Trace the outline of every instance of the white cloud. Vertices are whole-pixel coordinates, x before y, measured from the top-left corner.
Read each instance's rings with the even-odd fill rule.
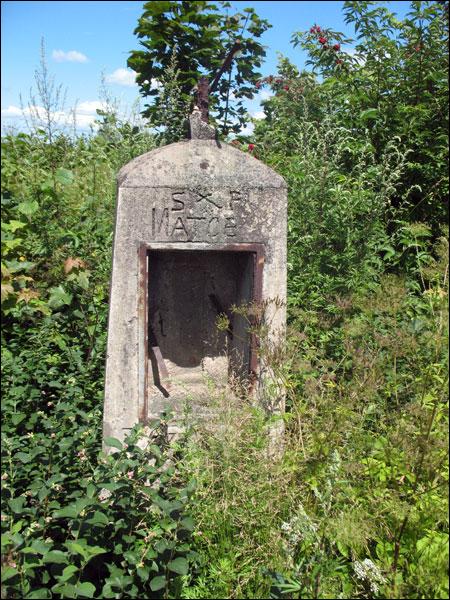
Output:
[[[258,120],[265,119],[266,117],[266,113],[265,115],[264,111],[257,111],[253,113],[251,113],[252,118]]]
[[[344,54],[346,54],[350,57],[354,59],[358,65],[363,66],[365,65],[366,59],[364,55],[362,54],[358,54],[356,48],[349,47],[349,48],[344,51]]]
[[[95,127],[94,123],[97,117],[96,109],[105,109],[105,104],[99,101],[85,101],[78,104],[75,108],[75,117],[78,128],[87,129],[92,125]],[[11,105],[1,111],[2,118],[9,119],[29,119],[46,120],[46,115],[44,107],[38,105],[34,106],[29,106],[22,108]],[[64,110],[51,112],[51,117],[56,124],[63,125],[73,124],[73,110]]]
[[[66,52],[62,50],[53,50],[52,55],[53,59],[57,62],[73,62],[84,63],[88,62],[87,56],[80,52],[73,50]]]
[[[260,99],[261,101],[270,99],[271,98],[275,95],[269,91],[263,90],[260,92]]]
[[[247,123],[244,128],[240,131],[239,135],[249,136],[253,134],[254,130],[254,124],[252,123]]]
[[[129,87],[132,87],[136,85],[136,81],[135,80],[136,74],[131,70],[123,68],[118,68],[111,74],[106,76],[105,80],[106,82]]]
[[[83,101],[85,102],[78,103],[76,109],[78,114],[96,114],[96,110],[103,110],[106,108],[106,104],[99,101]]]
[[[5,109],[1,109],[1,113],[2,117],[8,118],[13,117],[21,117],[22,115],[22,110],[18,107],[11,105],[9,107]]]

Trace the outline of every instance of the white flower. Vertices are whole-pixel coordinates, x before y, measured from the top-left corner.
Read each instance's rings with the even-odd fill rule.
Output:
[[[103,502],[110,498],[112,494],[111,491],[108,490],[104,488],[102,488],[98,496],[100,502]]]
[[[360,580],[368,584],[372,593],[376,594],[379,590],[379,585],[385,583],[386,581],[381,572],[378,566],[374,564],[371,560],[366,558],[362,561],[356,561],[353,563],[353,567],[356,577]]]

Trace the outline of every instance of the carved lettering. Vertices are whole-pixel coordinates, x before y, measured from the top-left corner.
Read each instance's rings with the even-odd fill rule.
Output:
[[[206,220],[206,217],[189,216],[185,219],[194,221],[193,226],[192,236],[195,237],[198,233],[199,235],[199,230],[198,232],[199,227],[196,221],[201,221]]]
[[[172,199],[177,205],[172,207],[172,211],[176,212],[179,211],[183,211],[185,207],[185,204],[183,200],[179,200],[176,196],[183,196],[185,192],[176,192],[172,193]]]
[[[210,191],[204,190],[181,189],[177,191],[170,191],[165,200],[165,206],[158,207],[154,203],[151,209],[151,233],[153,239],[175,238],[180,241],[192,241],[201,239],[205,236],[212,240],[223,236],[229,238],[236,237],[238,224],[235,215],[239,214],[241,206],[248,200],[248,190],[233,189],[229,190],[214,189]],[[198,217],[194,212],[201,213]]]
[[[234,190],[230,190],[230,195],[229,208],[232,210],[234,210],[233,202],[245,202],[248,198],[248,194],[244,192]]]
[[[182,217],[179,216],[176,221],[174,226],[172,230],[172,234],[170,235],[174,236],[175,232],[180,231],[181,231],[188,236],[188,234],[182,218]]]
[[[205,193],[197,191],[192,192],[198,196],[199,196],[196,201],[196,202],[200,202],[201,200],[205,200],[210,203],[214,206],[219,209],[223,208],[223,204],[219,204],[209,197],[212,196],[212,192],[207,192]]]
[[[229,237],[233,237],[236,235],[234,230],[236,229],[236,223],[234,217],[226,217],[225,232],[228,238]]]
[[[211,237],[215,237],[218,235],[219,231],[219,218],[217,217],[212,217],[209,222],[208,225],[208,233]],[[212,224],[215,223],[215,225]]]
[[[169,210],[168,208],[164,208],[162,214],[158,229],[158,234],[160,233],[162,229],[164,223],[165,235],[168,236],[169,234]]]

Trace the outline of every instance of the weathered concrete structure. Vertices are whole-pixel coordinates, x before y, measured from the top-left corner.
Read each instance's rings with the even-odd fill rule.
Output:
[[[131,161],[119,173],[109,319],[104,414],[104,435],[122,439],[134,424],[159,415],[165,408],[173,408],[178,415],[189,402],[194,414],[208,414],[208,379],[225,385],[230,378],[248,381],[256,398],[263,392],[256,349],[257,338],[248,331],[249,318],[232,308],[277,298],[284,302],[286,295],[286,184],[279,175],[249,154],[214,139],[210,128],[194,114],[191,120],[192,139],[156,149]],[[284,330],[285,308],[268,304],[266,318],[273,337]],[[218,319],[222,321],[221,332],[217,326]]]

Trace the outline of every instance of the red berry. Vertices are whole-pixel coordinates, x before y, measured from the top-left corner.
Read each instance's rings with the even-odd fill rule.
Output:
[[[252,152],[253,151],[255,147],[254,144],[249,144],[248,147],[249,152]]]
[[[336,62],[337,65],[339,65],[343,63],[344,62],[340,59],[337,59]]]
[[[335,43],[337,44],[333,45],[333,49],[336,51],[339,51],[340,49],[340,45],[339,43]]]
[[[283,85],[283,89],[287,91],[289,90],[289,86],[287,85],[285,85],[284,87]]]
[[[324,37],[320,37],[318,40],[320,44],[324,45],[325,43],[326,45],[327,40],[328,39]]]

